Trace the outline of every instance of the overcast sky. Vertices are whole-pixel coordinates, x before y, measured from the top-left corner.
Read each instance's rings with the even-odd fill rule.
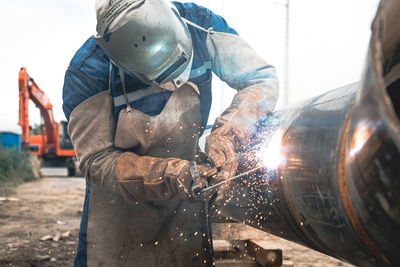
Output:
[[[2,25],[0,59],[0,132],[5,130],[19,132],[18,119],[18,70],[25,65],[30,76],[34,78],[41,89],[48,95],[54,106],[54,114],[57,121],[65,119],[62,109],[62,88],[65,71],[74,53],[95,31],[95,21],[94,0],[15,0],[2,3],[2,16],[0,16],[0,25]],[[379,0],[291,0],[290,19],[290,103],[313,96],[360,79],[363,69],[370,36],[370,27]],[[207,7],[219,14],[248,41],[259,54],[276,67],[281,81],[284,73],[285,7],[285,0],[249,0],[245,1],[221,0],[197,0],[196,3]],[[229,102],[234,92],[221,83],[215,82],[214,87],[214,99],[211,120],[215,118]],[[31,101],[30,120],[33,124],[41,122],[39,112]]]

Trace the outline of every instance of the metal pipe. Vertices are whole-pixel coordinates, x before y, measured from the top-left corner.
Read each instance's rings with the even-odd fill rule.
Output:
[[[242,155],[247,155],[247,159],[240,162],[239,175],[261,163],[264,169],[230,184],[223,192],[223,199],[213,206],[216,216],[222,216],[239,221],[359,266],[400,266],[400,106],[400,48],[400,34],[398,30],[400,23],[400,2],[395,0],[382,1],[373,25],[372,35],[365,73],[361,82],[331,91],[309,100],[294,105],[287,109],[274,112],[260,127],[249,146],[243,151]]]

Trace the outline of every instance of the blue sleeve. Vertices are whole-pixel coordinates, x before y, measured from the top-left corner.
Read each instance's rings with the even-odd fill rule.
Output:
[[[108,67],[109,61],[102,50],[95,44],[93,38],[90,38],[77,52],[71,62],[66,72],[63,89],[63,111],[68,121],[73,110],[81,103],[87,99],[107,89],[108,82]]]
[[[88,77],[85,77],[78,71],[70,67],[67,71],[65,77],[63,89],[63,111],[68,121],[70,116],[72,112],[80,103],[102,91],[98,89],[100,87],[92,85],[95,83]]]

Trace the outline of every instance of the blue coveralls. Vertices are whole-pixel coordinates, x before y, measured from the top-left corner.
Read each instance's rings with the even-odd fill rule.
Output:
[[[99,93],[108,89],[109,77],[109,68],[110,60],[91,36],[76,53],[71,62],[66,73],[63,90],[63,110],[68,120],[71,113],[78,105],[87,99]],[[206,46],[206,41],[207,33],[193,27],[188,26],[192,39],[194,56],[189,81],[197,85],[200,91],[200,97],[202,121],[202,127],[206,126],[211,106],[212,97],[211,93],[212,73],[211,59]],[[216,31],[237,34],[235,30],[229,27],[225,20],[208,9],[197,5],[193,3],[186,3],[172,2],[178,10],[181,16],[194,23],[206,29],[211,27]],[[171,94],[168,90],[162,93],[158,93],[130,102],[131,107],[141,111],[146,114],[153,116],[160,114]],[[84,205],[83,210],[79,234],[79,243],[73,266],[86,266],[86,237],[88,221],[88,207],[90,195],[90,182],[87,181]],[[117,122],[119,112],[127,106],[120,100],[123,95],[122,87],[118,68],[114,66],[111,75],[111,90],[114,101],[114,114]],[[126,75],[127,94],[150,87],[134,76]]]

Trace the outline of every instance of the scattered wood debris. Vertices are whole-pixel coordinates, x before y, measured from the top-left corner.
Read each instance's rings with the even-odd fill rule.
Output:
[[[53,235],[46,235],[40,238],[41,241],[47,241],[51,240],[55,242],[59,242],[62,239],[68,239],[70,237],[71,233],[71,231],[67,231],[63,233],[57,233]]]
[[[0,203],[3,202],[15,202],[20,201],[18,198],[8,197],[0,197]]]

